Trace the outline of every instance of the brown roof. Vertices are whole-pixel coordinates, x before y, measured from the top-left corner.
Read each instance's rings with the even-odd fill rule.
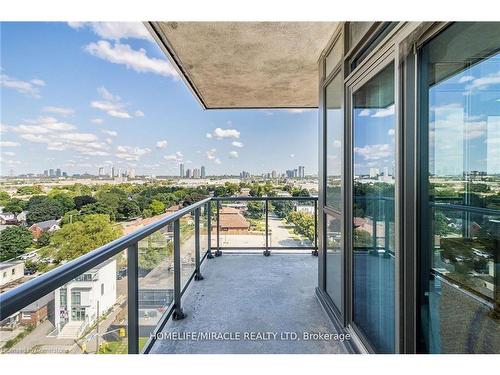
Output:
[[[250,224],[240,212],[236,209],[229,207],[223,207],[220,213],[220,229],[248,229],[250,226]]]

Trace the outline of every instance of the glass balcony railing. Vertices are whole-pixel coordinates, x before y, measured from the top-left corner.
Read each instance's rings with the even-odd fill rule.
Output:
[[[182,319],[184,315],[182,307],[182,296],[192,280],[201,280],[200,264],[207,258],[222,255],[222,250],[229,248],[224,236],[230,237],[236,248],[264,250],[264,255],[270,255],[271,250],[278,248],[309,249],[316,251],[317,198],[224,197],[220,198],[207,198],[177,211],[166,217],[58,267],[0,295],[0,322],[2,339],[8,335],[0,351],[7,353],[92,353],[100,354],[129,353],[148,353],[155,343],[155,334],[161,331],[169,319]],[[277,221],[285,241],[290,237],[298,246],[276,245],[276,233],[271,220]],[[261,240],[242,246],[236,246],[250,236],[257,236]],[[237,230],[230,227],[234,223],[245,224],[246,228]],[[303,221],[290,218],[298,212]],[[234,215],[238,218],[223,218],[224,215]],[[303,212],[299,211],[302,206],[308,207]],[[252,234],[257,228],[260,234]]]

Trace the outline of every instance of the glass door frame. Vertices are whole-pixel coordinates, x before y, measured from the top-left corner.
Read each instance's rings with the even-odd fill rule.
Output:
[[[365,64],[365,68],[354,75],[346,82],[347,100],[346,107],[349,111],[346,111],[346,166],[345,164],[346,176],[345,197],[346,203],[345,220],[348,225],[346,225],[346,235],[345,247],[347,262],[346,273],[348,276],[348,302],[346,306],[348,309],[348,325],[357,335],[369,352],[375,352],[368,339],[354,321],[354,271],[353,267],[354,263],[353,234],[353,208],[354,198],[353,194],[354,160],[354,138],[353,99],[355,92],[389,65],[394,63],[395,105],[395,166],[395,235],[399,232],[398,224],[398,206],[399,198],[397,193],[399,186],[400,174],[398,170],[398,136],[400,132],[398,124],[398,104],[396,90],[398,83],[396,78],[398,69],[395,60],[395,51],[394,46],[391,46],[381,51],[380,55]],[[399,278],[398,267],[400,260],[400,251],[397,238],[395,238],[395,259],[394,263],[395,271],[394,283],[395,303],[395,310],[394,314],[395,320],[395,344],[396,352],[398,352],[397,344],[399,320],[398,308],[399,294],[398,282]]]

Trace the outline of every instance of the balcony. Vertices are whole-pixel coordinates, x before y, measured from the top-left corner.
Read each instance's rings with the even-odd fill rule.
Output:
[[[162,219],[61,266],[0,295],[1,321],[9,323],[11,338],[5,352],[88,353],[345,353],[347,348],[316,297],[317,275],[317,197],[312,197],[226,197],[206,199],[178,211]],[[90,270],[99,273],[99,280],[89,293],[90,313],[68,309],[67,295],[59,290]],[[284,210],[294,211],[302,218],[307,218],[309,227],[301,228],[298,224],[284,220]],[[35,310],[36,317],[23,324],[28,311]],[[29,310],[41,300],[47,302]],[[186,339],[186,333],[200,335]]]

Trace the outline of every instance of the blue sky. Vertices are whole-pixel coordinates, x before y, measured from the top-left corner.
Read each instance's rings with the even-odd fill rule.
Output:
[[[111,164],[124,169],[135,169],[138,174],[177,175],[179,162],[184,162],[186,169],[205,165],[208,174],[237,174],[243,170],[259,173],[275,170],[281,172],[304,164],[307,174],[317,173],[317,110],[218,110],[204,111],[176,74],[159,48],[150,38],[142,24],[112,23],[1,23],[1,110],[2,174],[7,175],[11,169],[16,173],[42,173],[45,168],[60,168],[70,173],[97,172],[98,167],[103,166],[108,170]]]

